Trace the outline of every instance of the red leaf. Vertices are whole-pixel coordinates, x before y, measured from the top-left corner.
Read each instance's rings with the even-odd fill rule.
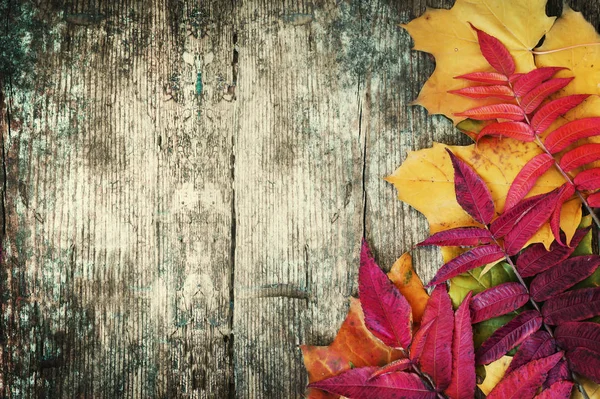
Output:
[[[560,160],[559,164],[563,170],[567,172],[573,170],[586,164],[600,160],[600,144],[595,143],[591,144],[586,144],[576,148],[564,154]]]
[[[588,169],[583,171],[576,176],[574,180],[575,184],[579,190],[594,190],[600,188],[600,168],[594,168]]]
[[[508,78],[508,79],[510,83],[514,85],[521,77],[525,75],[524,73],[515,73]]]
[[[540,207],[534,207],[523,213],[513,226],[504,239],[504,246],[505,250],[508,255],[514,255],[518,253],[532,236],[536,233],[549,218],[556,206],[556,202],[560,193],[556,190],[544,195],[542,200],[537,203]],[[517,209],[517,206],[511,209]]]
[[[568,259],[563,262],[536,276],[532,281],[530,285],[530,292],[533,299],[538,302],[544,301],[563,292],[591,275],[600,265],[600,256],[593,255],[587,256],[580,256]]]
[[[469,305],[471,297],[470,291],[457,310],[455,315],[454,334],[452,345],[452,365],[451,383],[444,392],[452,399],[470,399],[474,397],[476,381],[474,351],[473,335],[470,316]]]
[[[448,92],[451,93],[464,96],[470,98],[485,98],[494,97],[507,100],[514,99],[514,94],[512,90],[505,85],[495,85],[491,86],[475,86],[467,87],[457,90],[452,90]]]
[[[592,322],[570,322],[562,324],[556,328],[555,333],[556,340],[561,347],[565,349],[574,349],[578,347],[586,348],[595,352],[600,353],[600,324]]]
[[[561,126],[549,134],[544,143],[549,152],[554,154],[563,150],[578,140],[598,135],[600,134],[600,117],[591,117],[589,118],[584,118],[572,121]]]
[[[546,380],[543,385],[544,389],[548,387],[559,381],[567,380],[571,380],[571,372],[565,360],[561,359],[549,372]]]
[[[525,287],[521,284],[517,282],[508,282],[487,289],[476,295],[471,301],[472,322],[477,323],[495,317],[509,313],[521,307],[529,300],[529,296]]]
[[[401,398],[414,399],[436,399],[436,393],[429,390],[417,375],[403,372],[399,372],[383,375],[369,381],[370,376],[377,371],[377,367],[364,367],[349,370],[341,374],[322,381],[311,383],[309,387],[323,390],[350,398],[372,399],[382,399]]]
[[[365,241],[362,243],[359,276],[359,297],[365,318],[365,325],[374,335],[387,345],[391,347],[397,347],[408,348],[412,338],[411,334],[412,312],[410,305],[375,262]]]
[[[499,73],[493,72],[475,72],[467,74],[464,75],[456,76],[455,79],[461,79],[488,84],[492,84],[496,85],[503,84],[507,84],[508,78],[504,75]]]
[[[600,207],[600,192],[589,195],[587,198],[587,201],[590,206],[596,208]]]
[[[525,115],[523,111],[519,106],[512,104],[494,104],[490,105],[482,106],[467,110],[461,113],[456,113],[455,116],[464,116],[476,120],[481,120],[504,119],[515,121],[521,121],[524,119]]]
[[[560,90],[569,84],[574,78],[555,78],[541,84],[523,96],[521,100],[521,106],[525,113],[528,114],[532,113],[546,98]]]
[[[437,389],[442,390],[448,387],[451,381],[452,363],[452,350],[451,352],[454,324],[454,315],[452,309],[451,301],[445,285],[439,285],[433,291],[422,319],[424,324],[434,320],[426,339],[426,343],[419,362],[423,371],[432,377]]]
[[[515,71],[515,63],[508,49],[496,38],[478,29],[471,24],[469,25],[476,31],[480,48],[483,55],[491,66],[499,72],[508,77],[512,75]]]
[[[577,95],[565,96],[549,102],[541,107],[534,115],[531,121],[531,125],[537,135],[546,130],[557,118],[575,107],[585,100],[590,95],[584,94],[579,94]]]
[[[496,261],[505,257],[503,250],[495,244],[480,246],[462,254],[445,264],[440,268],[435,276],[427,286],[427,287],[439,284],[455,276],[480,266]]]
[[[546,153],[542,153],[529,160],[518,173],[510,187],[506,197],[505,210],[512,208],[514,206],[526,196],[533,187],[537,181],[547,170],[551,168],[554,163],[554,158]]]
[[[439,246],[473,246],[490,243],[493,239],[488,229],[473,227],[462,227],[436,233],[424,241],[418,244],[418,246],[434,245]]]
[[[378,369],[369,377],[368,382],[375,378],[382,375],[394,372],[404,371],[412,367],[412,363],[410,359],[406,358],[402,358],[404,359],[399,359],[388,364]]]
[[[561,70],[568,69],[561,67],[541,67],[533,70],[525,74],[518,79],[514,84],[513,88],[514,92],[518,97],[522,97],[529,92],[537,87],[543,82],[550,78],[556,73]]]
[[[447,149],[447,151],[450,156],[454,170],[454,180],[456,196],[457,201],[465,211],[481,224],[488,224],[495,215],[494,204],[489,189],[480,177],[470,166],[460,159]]]
[[[540,330],[528,338],[520,345],[511,362],[505,374],[509,373],[528,363],[533,360],[535,360],[552,355],[556,352],[556,344],[550,333]]]
[[[572,350],[569,350],[566,355],[568,363],[574,371],[586,377],[595,382],[600,384],[600,353],[590,351],[589,349],[583,348],[576,348]]]
[[[539,329],[542,324],[542,316],[535,310],[530,310],[522,313],[517,316],[512,320],[494,332],[481,346],[476,354],[476,364],[488,364],[500,358],[510,350],[518,345]]]
[[[412,342],[410,348],[409,357],[413,362],[417,363],[422,355],[425,344],[427,341],[427,337],[432,326],[436,319],[430,319],[426,324],[422,324],[418,331],[415,334]]]
[[[490,231],[496,238],[502,237],[509,233],[520,219],[527,213],[538,206],[544,199],[545,194],[540,194],[526,199],[511,208],[506,210],[496,219],[490,224]]]
[[[487,397],[487,399],[530,399],[534,397],[538,390],[545,380],[549,370],[562,358],[562,351],[551,356],[533,361],[509,374],[493,389]]]
[[[557,200],[556,205],[551,216],[550,221],[550,226],[556,241],[563,246],[567,245],[563,242],[560,230],[560,219],[562,208],[565,202],[573,196],[575,192],[575,187],[571,184],[567,182],[561,187],[559,196]]]
[[[533,244],[520,254],[517,260],[516,267],[522,277],[530,277],[542,272],[561,262],[569,257],[577,246],[589,231],[591,228],[584,228],[576,231],[571,241],[571,247],[566,247],[562,246],[555,242],[551,246],[549,251],[546,250],[543,244]]]
[[[587,319],[600,314],[600,287],[594,287],[569,291],[548,300],[542,305],[542,313],[544,316],[544,320],[547,324],[556,325],[571,321],[578,321]]]
[[[534,141],[535,137],[532,129],[528,124],[521,122],[501,122],[488,125],[482,129],[477,137],[477,141],[486,136],[503,136],[512,138],[519,141],[526,142]]]
[[[537,399],[570,399],[572,389],[574,384],[569,381],[560,381],[556,382],[536,396]]]

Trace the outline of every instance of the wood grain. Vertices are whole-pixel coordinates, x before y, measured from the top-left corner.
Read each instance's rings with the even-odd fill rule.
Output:
[[[307,381],[298,344],[329,344],[347,312],[348,296],[355,294],[359,244],[363,235],[370,241],[379,262],[385,268],[428,233],[425,219],[397,200],[395,190],[382,180],[404,160],[408,151],[428,147],[432,142],[467,143],[444,117],[428,116],[422,108],[409,106],[435,66],[429,55],[411,51],[411,37],[397,26],[419,16],[427,6],[450,8],[452,0],[185,1],[181,0],[57,1],[0,0],[5,44],[0,47],[9,57],[0,63],[0,128],[2,135],[2,243],[0,345],[0,396],[8,398],[140,398],[301,398]],[[432,277],[441,259],[432,248],[414,251],[416,269],[425,281]],[[600,9],[593,0],[571,1],[598,26]],[[548,10],[557,15],[561,1],[551,0]]]

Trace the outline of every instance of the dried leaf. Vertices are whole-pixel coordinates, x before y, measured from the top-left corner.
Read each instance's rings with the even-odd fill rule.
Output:
[[[547,331],[539,330],[524,341],[519,347],[513,358],[513,359],[507,371],[509,373],[526,364],[533,360],[535,360],[552,355],[556,352],[556,342]]]
[[[477,323],[495,317],[509,313],[519,308],[529,301],[529,296],[526,289],[521,283],[515,282],[508,282],[490,288],[476,295],[471,302],[472,322]]]
[[[567,123],[552,131],[545,139],[544,144],[553,155],[565,149],[572,144],[581,139],[590,137],[600,135],[600,117],[590,117],[588,118],[578,119]]]
[[[546,98],[560,90],[569,84],[574,78],[555,78],[541,84],[522,97],[521,102],[521,107],[526,114],[532,113]]]
[[[580,173],[575,177],[574,182],[577,187],[577,189],[582,190],[595,190],[600,188],[600,168],[591,168],[593,169],[588,169]]]
[[[550,127],[555,120],[577,106],[590,96],[586,94],[579,94],[562,97],[549,102],[541,107],[535,114],[531,120],[531,126],[536,134],[540,134]]]
[[[517,346],[540,328],[542,324],[542,316],[536,310],[530,310],[522,313],[517,316],[507,324],[497,330],[489,339],[485,341],[476,353],[476,364],[487,364],[500,358],[511,349]]]
[[[572,389],[574,384],[570,381],[558,381],[546,389],[536,396],[537,399],[570,399]]]
[[[500,73],[494,72],[475,72],[471,73],[462,75],[455,77],[455,79],[462,79],[481,83],[497,85],[504,85],[508,83],[508,78],[504,75]],[[453,90],[449,90],[448,92],[453,92]]]
[[[436,320],[434,317],[420,327],[415,334],[412,342],[410,348],[409,357],[412,362],[418,363],[421,357],[424,348],[427,341],[427,337],[431,328]]]
[[[505,119],[517,122],[525,119],[525,115],[523,110],[518,105],[502,103],[500,104],[495,104],[476,107],[462,112],[457,113],[454,115],[477,120],[482,120]]]
[[[553,157],[545,153],[543,153],[534,157],[526,163],[522,170],[518,174],[512,183],[507,195],[505,206],[505,211],[513,207],[526,196],[533,187],[539,178],[554,165],[554,161]]]
[[[482,383],[478,384],[478,386],[485,395],[488,395],[497,385],[503,378],[511,362],[512,358],[511,356],[504,356],[499,359],[493,362],[488,365],[483,366],[485,369],[485,378]]]
[[[509,100],[514,98],[514,93],[508,86],[504,85],[495,85],[491,86],[478,86],[466,87],[461,89],[449,91],[451,93],[471,98],[487,98],[491,97]]]
[[[563,67],[541,67],[533,70],[523,75],[515,82],[513,86],[514,94],[519,97],[522,97],[536,88],[543,82],[549,79],[555,74],[561,70],[567,69]]]
[[[567,351],[566,356],[568,362],[571,369],[595,382],[600,384],[600,353],[591,351],[589,349],[580,347]]]
[[[530,290],[532,298],[537,302],[541,302],[551,298],[563,292],[591,275],[600,265],[600,256],[593,255],[581,256],[571,258],[564,261],[544,272],[536,276],[530,283]]]
[[[368,381],[369,381],[379,376],[390,373],[395,372],[403,371],[412,368],[413,364],[411,360],[407,358],[399,359],[384,366],[378,369],[369,377]]]
[[[586,144],[578,147],[564,154],[561,158],[559,165],[564,171],[568,172],[593,162],[600,160],[600,144],[596,143]]]
[[[578,347],[586,348],[594,352],[600,353],[600,324],[591,322],[569,322],[560,325],[556,328],[555,333],[556,340],[562,348],[569,349],[574,349]]]
[[[391,280],[411,306],[412,310],[413,319],[415,323],[420,323],[429,297],[425,289],[421,280],[413,268],[412,259],[410,253],[405,253],[394,263],[388,274],[388,278]]]
[[[488,229],[473,227],[465,227],[463,228],[458,228],[439,232],[434,234],[424,241],[418,244],[418,246],[436,245],[437,246],[476,246],[482,244],[488,244],[493,241],[493,239]]]
[[[375,262],[365,241],[363,241],[360,260],[359,279],[359,297],[365,317],[365,324],[372,333],[390,347],[403,348],[408,348],[412,339],[412,312],[409,304],[399,291]]]
[[[516,66],[510,53],[506,47],[496,38],[484,32],[470,24],[472,28],[476,31],[481,51],[483,55],[491,66],[499,72],[508,77],[514,74]]]
[[[478,267],[505,258],[505,253],[501,248],[495,244],[480,246],[462,254],[445,264],[440,268],[435,276],[427,286],[431,286],[442,283],[451,278],[470,270]]]
[[[501,122],[497,123],[492,123],[484,127],[477,136],[477,141],[486,136],[508,137],[523,142],[531,142],[535,140],[535,136],[531,127],[527,124],[523,122]]]

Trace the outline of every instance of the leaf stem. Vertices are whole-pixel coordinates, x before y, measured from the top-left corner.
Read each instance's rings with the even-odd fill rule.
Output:
[[[542,55],[554,53],[572,49],[577,48],[583,47],[596,46],[600,45],[600,42],[593,42],[595,43],[591,43],[579,44],[565,47],[551,50],[543,51],[539,51],[531,50],[530,52],[535,55]]]

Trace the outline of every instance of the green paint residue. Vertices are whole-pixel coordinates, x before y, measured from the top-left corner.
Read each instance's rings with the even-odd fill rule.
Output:
[[[196,90],[196,94],[197,96],[201,96],[203,90],[202,77],[202,73],[200,72],[197,73]]]

